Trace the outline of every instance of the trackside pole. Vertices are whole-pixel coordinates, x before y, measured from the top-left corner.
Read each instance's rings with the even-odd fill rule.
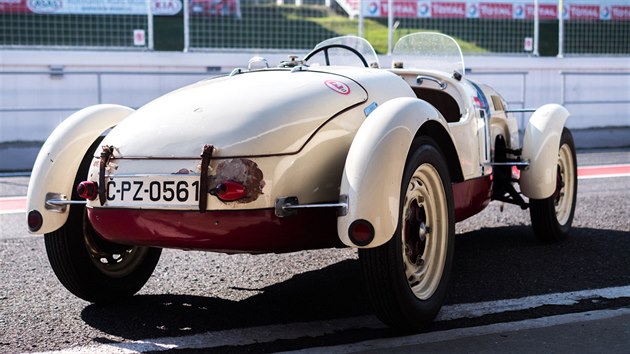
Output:
[[[393,21],[394,17],[393,4],[393,0],[388,0],[388,48],[387,55],[391,55],[392,54],[393,42]]]
[[[559,58],[563,58],[564,54],[564,26],[563,5],[563,1],[559,0],[558,11],[558,16],[559,24],[558,31],[559,29],[558,40],[558,53],[557,57]]]
[[[364,23],[363,4],[363,0],[359,0],[358,5],[359,9],[358,18],[358,37],[364,38]]]

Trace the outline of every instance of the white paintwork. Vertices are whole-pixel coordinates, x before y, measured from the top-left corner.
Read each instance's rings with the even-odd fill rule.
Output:
[[[45,206],[45,198],[47,193],[57,193],[71,198],[75,176],[82,159],[90,146],[103,132],[115,125],[134,111],[130,108],[118,105],[107,105],[92,106],[79,111],[70,116],[57,127],[46,141],[39,153],[32,172],[27,194],[27,211],[34,210],[40,211],[43,216],[43,225],[37,233],[48,233],[56,230],[66,222],[69,213],[47,210]]]
[[[416,83],[416,79],[419,75],[435,78],[447,84],[447,88],[442,90],[453,98],[459,107],[461,117],[459,121],[448,123],[449,130],[451,135],[453,144],[456,149],[460,165],[464,179],[479,177],[481,173],[480,168],[480,155],[478,150],[483,148],[484,141],[483,136],[479,136],[479,129],[483,127],[483,120],[479,115],[479,110],[472,109],[473,103],[473,98],[476,94],[476,90],[466,81],[461,82],[454,79],[450,76],[434,70],[421,70],[411,71],[404,69],[392,69],[391,71],[402,77],[409,86],[414,87],[419,87],[439,90],[439,86],[433,81],[425,80],[421,86]]]
[[[348,246],[353,245],[348,236],[348,227],[354,220],[361,219],[369,221],[374,227],[375,237],[368,247],[374,247],[384,244],[392,237],[397,225],[402,177],[407,156],[412,142],[418,130],[426,121],[431,120],[438,122],[446,128],[446,123],[434,107],[423,101],[413,98],[405,97],[391,100],[383,104],[370,115],[359,129],[353,141],[347,156],[339,194],[349,195],[349,205],[347,215],[339,217],[337,229],[341,241]]]
[[[555,104],[548,104],[537,109],[530,119],[526,129],[523,144],[522,158],[526,161],[530,161],[530,166],[521,172],[520,181],[521,192],[529,198],[536,199],[544,199],[550,197],[556,189],[556,184],[559,144],[564,125],[570,113],[562,106]]]
[[[369,94],[353,80],[343,76],[314,70],[297,71],[277,70],[254,71],[200,82],[163,96],[144,106],[123,122],[106,137],[104,144],[117,147],[115,157],[145,157],[149,156],[182,157],[198,157],[204,144],[213,144],[216,150],[213,156],[222,157],[296,153],[325,121],[347,108],[365,101]],[[345,94],[337,92],[326,86],[325,82],[336,82],[349,88],[349,92]],[[350,68],[345,72],[355,78],[367,75]]]
[[[371,69],[320,67],[316,72],[262,71],[202,82],[159,99],[133,114],[109,133],[102,143],[115,146],[116,150],[108,170],[114,176],[124,174],[172,174],[184,168],[199,175],[202,144],[213,144],[217,149],[215,157],[245,156],[255,162],[263,174],[265,184],[261,195],[255,201],[247,203],[224,203],[214,197],[208,197],[207,210],[233,210],[273,208],[277,197],[298,196],[300,203],[316,203],[336,201],[339,197],[339,186],[347,152],[356,132],[366,118],[364,109],[373,103],[380,104],[396,97],[413,97],[413,92],[399,77],[385,70]],[[207,95],[209,91],[218,96],[222,86],[214,83],[227,82],[228,89],[232,89],[231,81],[240,76],[239,85],[246,87],[239,96],[218,99]],[[342,81],[350,86],[350,95],[344,95],[327,88],[324,83],[331,78]],[[300,89],[291,91],[297,85],[279,87],[277,83],[286,83],[297,77]],[[89,174],[91,180],[98,181],[99,167],[93,164]],[[220,160],[211,160],[209,175],[215,175]],[[174,98],[181,98],[182,113],[175,113]],[[177,160],[151,160],[154,156],[178,157]],[[98,198],[88,203],[89,207],[101,207]],[[241,101],[249,96],[248,106],[230,100]],[[204,107],[201,112],[194,112],[195,103]],[[258,89],[249,92],[251,87],[267,86],[268,90]],[[197,210],[196,205],[174,209]],[[147,159],[124,159],[130,156],[143,156]],[[247,117],[238,117],[243,110]],[[184,93],[195,97],[180,97]],[[370,92],[368,101],[365,91]],[[160,205],[159,209],[171,208]],[[347,77],[352,77],[360,86]],[[357,104],[355,108],[343,110]],[[184,127],[182,121],[190,125]]]

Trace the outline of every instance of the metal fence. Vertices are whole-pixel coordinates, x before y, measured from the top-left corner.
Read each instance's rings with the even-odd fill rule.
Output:
[[[353,34],[367,38],[380,53],[387,53],[396,39],[410,32],[423,31],[439,31],[458,38],[465,52],[533,55],[630,54],[630,0],[519,0],[512,2],[505,0],[226,0],[58,0],[0,0],[0,48],[78,48],[89,49],[203,51],[247,50],[268,51],[283,49],[308,49],[321,40],[338,35]]]

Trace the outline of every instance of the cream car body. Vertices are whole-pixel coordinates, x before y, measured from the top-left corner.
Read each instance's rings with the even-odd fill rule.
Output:
[[[364,39],[348,36],[323,41],[301,61],[293,58],[275,68],[239,69],[229,75],[202,81],[160,97],[137,110],[113,105],[91,106],[71,116],[52,133],[37,158],[29,187],[28,224],[31,233],[44,233],[51,264],[60,281],[74,294],[93,303],[132,296],[146,282],[159,258],[161,247],[236,253],[290,252],[316,248],[348,246],[358,248],[370,290],[377,293],[377,314],[390,325],[408,329],[421,328],[436,315],[444,296],[453,254],[454,224],[482,211],[492,199],[530,208],[535,233],[547,241],[567,236],[575,206],[576,182],[574,145],[569,131],[563,127],[569,113],[559,105],[546,105],[535,111],[526,128],[524,142],[521,146],[516,119],[501,96],[493,88],[467,80],[461,50],[452,38],[439,34],[420,33],[403,37],[394,50],[394,68],[380,69],[373,49]],[[250,63],[259,66],[265,62],[257,59]]]

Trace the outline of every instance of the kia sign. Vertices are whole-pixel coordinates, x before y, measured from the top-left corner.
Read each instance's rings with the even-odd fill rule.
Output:
[[[147,4],[146,0],[92,0],[88,1],[82,0],[0,0],[0,13],[13,12],[20,12],[42,14],[68,14],[91,15],[143,15],[147,14]],[[151,0],[151,10],[153,15],[164,16],[170,16],[175,15],[182,10],[182,0]]]

